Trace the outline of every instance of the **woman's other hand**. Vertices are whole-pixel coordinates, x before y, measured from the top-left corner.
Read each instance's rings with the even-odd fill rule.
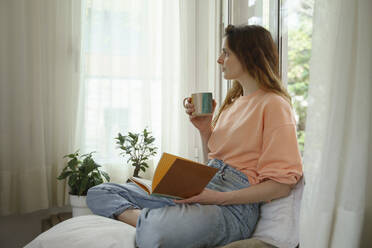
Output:
[[[216,106],[216,102],[213,98],[213,103],[212,101],[213,106],[212,111],[212,115],[204,116],[195,116],[191,114],[195,111],[194,105],[191,103],[191,99],[190,97],[186,99],[185,110],[186,114],[188,114],[191,122],[201,133],[203,133],[207,131],[209,132],[211,128],[211,126],[213,115]]]

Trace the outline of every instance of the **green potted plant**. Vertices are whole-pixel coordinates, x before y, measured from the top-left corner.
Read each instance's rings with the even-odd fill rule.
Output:
[[[100,184],[104,182],[104,177],[107,181],[111,181],[109,175],[105,172],[99,169],[101,166],[96,163],[92,157],[93,152],[85,154],[79,155],[79,150],[74,153],[64,156],[64,158],[70,158],[66,166],[57,178],[59,180],[63,180],[67,179],[70,190],[70,203],[72,207],[73,215],[74,217],[77,216],[91,213],[89,209],[86,204],[86,199],[87,191],[92,187]]]
[[[149,159],[157,153],[157,149],[154,145],[155,137],[151,136],[151,132],[149,132],[146,127],[141,133],[134,133],[130,132],[126,135],[118,134],[118,137],[114,138],[117,140],[116,144],[118,144],[118,148],[122,150],[121,154],[125,158],[127,158],[127,163],[135,167],[133,174],[134,177],[140,177],[139,174],[142,169],[144,173],[149,166],[148,163]]]

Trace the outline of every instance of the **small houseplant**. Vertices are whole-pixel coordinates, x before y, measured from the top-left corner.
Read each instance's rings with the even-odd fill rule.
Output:
[[[135,167],[133,174],[134,177],[138,177],[141,170],[145,172],[148,167],[149,167],[147,161],[153,156],[157,154],[157,149],[154,145],[155,137],[151,136],[151,132],[149,132],[146,127],[142,133],[134,133],[130,132],[126,135],[118,134],[118,137],[114,138],[117,140],[116,144],[118,144],[118,148],[122,150],[121,155],[127,158],[127,163],[128,163]]]
[[[74,153],[64,156],[64,158],[70,158],[66,166],[57,178],[58,180],[62,180],[67,179],[70,190],[70,201],[73,211],[73,216],[83,215],[91,213],[86,204],[86,199],[87,191],[92,187],[100,184],[104,182],[103,178],[110,182],[110,176],[105,172],[99,169],[101,166],[96,163],[92,157],[93,152],[85,154],[79,155],[79,150]]]

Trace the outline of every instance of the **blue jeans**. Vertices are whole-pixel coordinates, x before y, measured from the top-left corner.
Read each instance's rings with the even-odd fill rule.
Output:
[[[93,187],[88,191],[87,200],[88,206],[94,214],[114,218],[127,209],[141,209],[141,213],[138,219],[136,229],[136,245],[141,248],[149,247],[153,248],[158,247],[212,247],[221,246],[237,240],[249,238],[253,232],[259,216],[259,203],[221,206],[217,205],[185,204],[175,204],[172,199],[168,198],[148,195],[144,190],[132,183],[122,184],[106,183]],[[222,192],[237,190],[250,186],[247,177],[241,172],[224,163],[220,160],[214,159],[209,161],[208,165],[220,169],[206,187],[210,189]]]

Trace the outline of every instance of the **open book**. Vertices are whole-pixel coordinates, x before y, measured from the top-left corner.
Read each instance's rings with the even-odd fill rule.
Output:
[[[135,177],[128,178],[143,189],[149,194],[169,197],[177,199],[184,199],[201,193],[206,186],[216,173],[218,169],[196,162],[167,153],[163,153],[161,158],[154,173],[153,181]]]

